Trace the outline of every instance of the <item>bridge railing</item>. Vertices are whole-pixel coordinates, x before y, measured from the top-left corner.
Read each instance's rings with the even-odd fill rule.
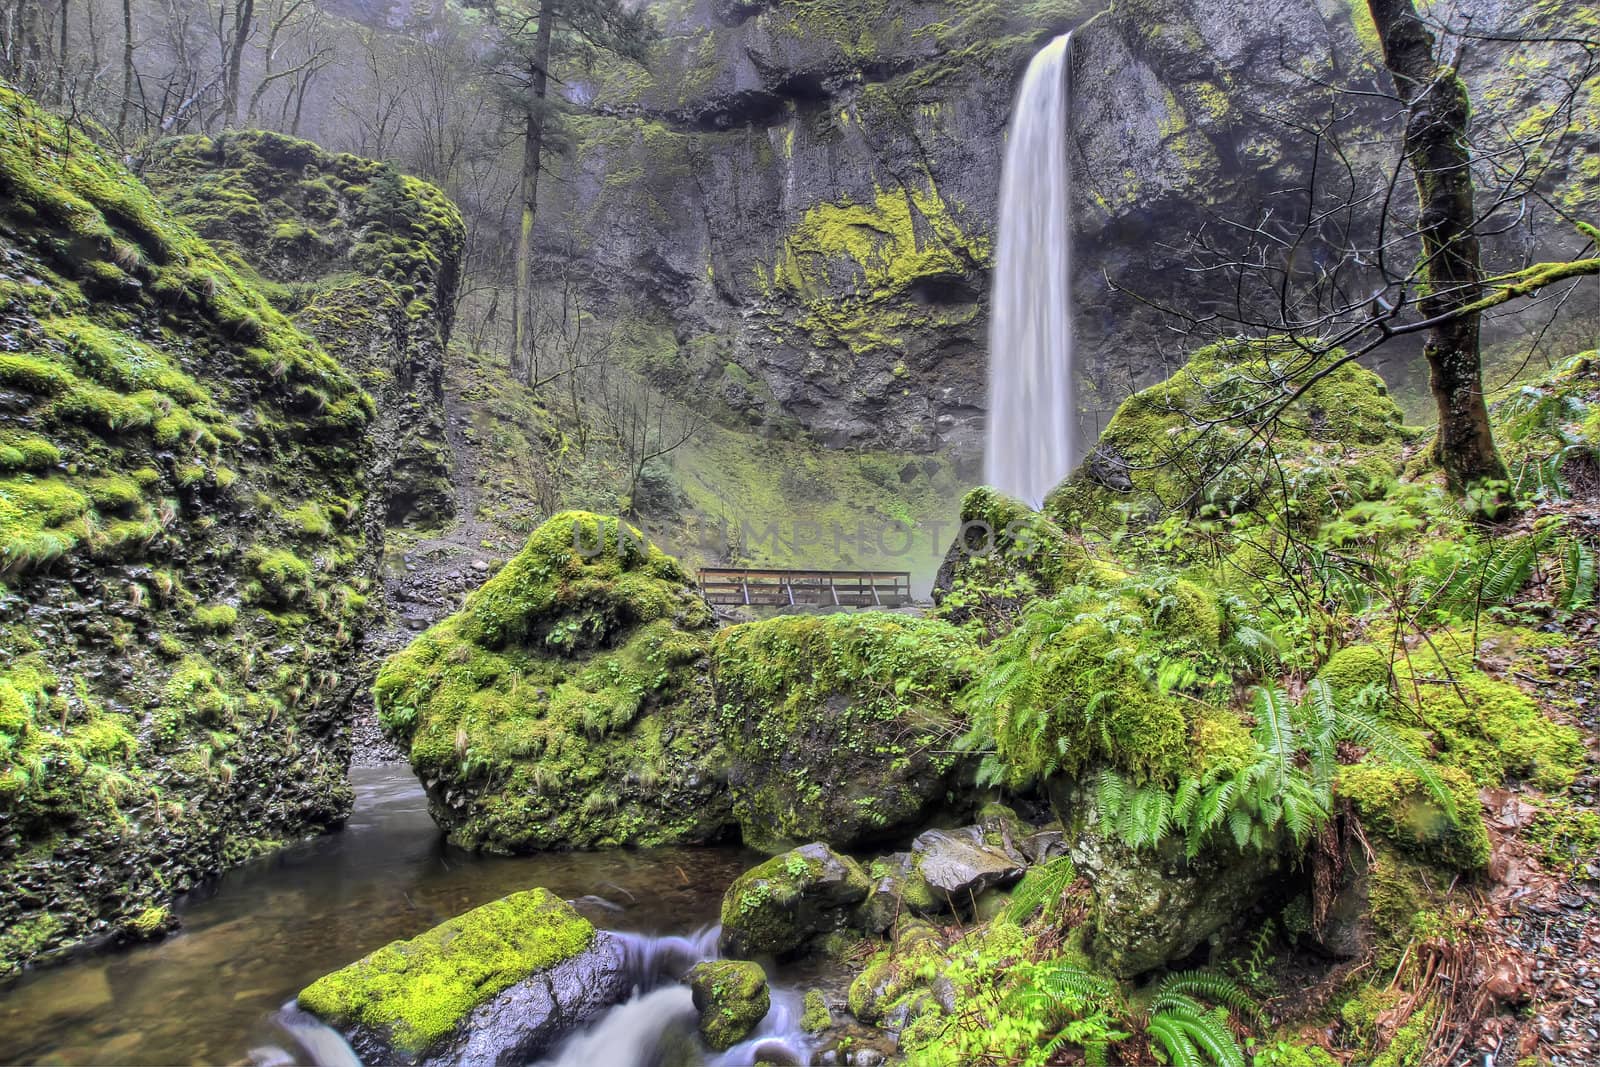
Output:
[[[835,570],[795,570],[744,568],[701,568],[698,572],[699,585],[708,600],[717,605],[800,607],[805,606],[842,607],[896,607],[912,603],[910,572]]]

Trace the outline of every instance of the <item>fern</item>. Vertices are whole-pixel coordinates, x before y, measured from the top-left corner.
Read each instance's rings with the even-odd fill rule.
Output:
[[[1175,1067],[1205,1067],[1198,1050],[1186,1031],[1177,1021],[1165,1015],[1150,1020],[1146,1031],[1154,1043],[1159,1045],[1166,1054],[1167,1061]]]
[[[1222,975],[1204,971],[1174,973],[1161,981],[1151,1002],[1151,1013],[1162,1011],[1168,997],[1183,997],[1209,1000],[1246,1019],[1252,1025],[1258,1027],[1265,1025],[1260,1010],[1249,994],[1236,982]]]
[[[1568,540],[1565,551],[1562,556],[1562,590],[1559,604],[1563,610],[1570,613],[1582,610],[1590,606],[1594,601],[1597,583],[1596,553],[1592,545],[1579,536]]]
[[[1479,597],[1482,603],[1500,604],[1506,602],[1526,585],[1536,563],[1539,539],[1531,535],[1513,539],[1486,560],[1479,584]]]
[[[1005,918],[1014,923],[1022,923],[1042,909],[1048,913],[1061,898],[1077,875],[1069,858],[1063,856],[1028,871],[1014,891],[1005,911]]]
[[[1244,1053],[1223,1019],[1201,1009],[1199,1005],[1192,1003],[1174,1007],[1151,1018],[1151,1031],[1155,1032],[1158,1023],[1182,1033],[1195,1051],[1195,1063],[1204,1062],[1199,1053],[1204,1052],[1217,1067],[1245,1067]]]

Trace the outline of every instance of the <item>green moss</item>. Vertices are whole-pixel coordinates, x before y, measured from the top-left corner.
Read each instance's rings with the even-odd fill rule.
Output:
[[[822,992],[817,989],[810,989],[804,994],[803,1009],[799,1024],[802,1031],[813,1034],[822,1032],[832,1027],[833,1018]]]
[[[309,595],[312,579],[312,571],[310,565],[290,551],[283,549],[258,550],[253,557],[252,570],[268,603],[289,605],[300,601]]]
[[[1463,770],[1480,786],[1498,786],[1509,778],[1524,778],[1544,788],[1561,788],[1572,781],[1582,763],[1582,743],[1575,729],[1548,719],[1535,700],[1510,681],[1494,678],[1474,666],[1473,641],[1469,631],[1442,631],[1395,663],[1396,692],[1404,709],[1392,717],[1402,727],[1419,720],[1438,762]]]
[[[1339,349],[1316,358],[1287,340],[1222,343],[1196,351],[1186,366],[1165,381],[1136,393],[1121,405],[1099,440],[1097,463],[1088,464],[1048,498],[1044,510],[1068,528],[1085,525],[1106,533],[1176,512],[1192,516],[1231,516],[1262,508],[1283,512],[1291,522],[1307,526],[1347,502],[1379,496],[1393,479],[1406,436],[1400,412],[1375,374],[1350,362],[1328,372],[1282,412],[1272,429],[1270,450],[1260,442],[1261,411],[1276,411],[1278,401],[1344,356]]]
[[[1234,713],[1188,698],[1218,687],[1207,676],[1225,680],[1219,648],[1222,620],[1215,595],[1193,582],[1169,576],[1114,579],[1106,567],[1083,572],[1105,583],[1072,585],[1054,597],[1039,599],[1023,611],[1013,631],[991,646],[975,683],[961,701],[972,719],[967,741],[985,753],[982,775],[1019,788],[1056,775],[1072,776],[1091,766],[1108,765],[1139,781],[1173,782],[1181,771],[1206,769],[1195,760],[1211,755],[1227,763],[1254,751]]]
[[[1538,849],[1542,861],[1551,869],[1575,874],[1600,855],[1600,814],[1577,805],[1567,798],[1556,796],[1537,800],[1535,813],[1525,838]]]
[[[89,499],[61,479],[23,475],[13,478],[0,478],[0,573],[21,571],[50,562],[72,550],[87,534],[87,527],[80,521],[89,509]]]
[[[238,620],[238,612],[234,606],[227,604],[217,604],[215,605],[201,605],[194,608],[193,617],[196,626],[205,631],[213,633],[225,633],[234,629]]]
[[[732,763],[733,805],[747,843],[772,851],[811,839],[841,844],[876,835],[914,820],[941,790],[939,783],[953,761],[943,741],[953,730],[955,696],[968,680],[973,649],[968,637],[946,622],[878,612],[782,617],[728,628],[717,635],[713,652],[715,689],[721,725]]]
[[[700,1013],[700,1034],[712,1050],[724,1051],[745,1038],[766,1015],[771,1005],[766,975],[758,963],[730,960],[716,960],[697,963],[687,975],[695,1006]]]
[[[1414,773],[1370,758],[1361,763],[1340,768],[1336,788],[1337,794],[1350,800],[1367,831],[1383,835],[1402,849],[1436,862],[1470,872],[1486,868],[1490,857],[1490,844],[1477,797],[1477,788],[1463,771],[1448,766],[1437,771],[1452,796],[1457,815],[1454,821]]]
[[[44,437],[27,433],[0,432],[0,472],[23,471],[38,473],[46,471],[63,461],[61,451],[56,445]]]
[[[584,952],[594,941],[594,928],[559,898],[543,889],[532,889],[480,906],[409,940],[393,942],[343,969],[318,979],[299,993],[300,1007],[337,1026],[360,1026],[382,1034],[398,1050],[415,1056],[447,1037],[473,1008],[515,983]]]
[[[1392,677],[1389,653],[1372,645],[1355,645],[1340,650],[1333,655],[1318,673],[1318,677],[1327,683],[1336,693],[1351,694],[1372,686],[1388,689]]]
[[[523,550],[469,598],[462,611],[437,625],[382,666],[374,689],[383,728],[408,746],[413,768],[456,797],[446,822],[458,844],[500,850],[703,839],[720,831],[726,808],[716,802],[716,742],[702,670],[712,614],[679,565],[643,539],[639,531],[590,514],[570,512],[555,516],[534,532]]]

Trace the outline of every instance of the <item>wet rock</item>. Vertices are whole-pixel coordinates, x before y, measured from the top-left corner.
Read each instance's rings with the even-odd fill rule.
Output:
[[[812,840],[843,848],[912,829],[946,793],[957,763],[941,740],[954,718],[953,701],[969,676],[970,637],[942,621],[878,612],[774,618],[724,629],[714,639],[713,682],[728,759],[734,813],[747,843],[773,853]]]
[[[1257,901],[1262,887],[1283,869],[1287,853],[1275,848],[1240,850],[1222,840],[1192,859],[1186,857],[1182,838],[1168,840],[1155,849],[1133,849],[1098,832],[1098,815],[1092,796],[1078,785],[1061,782],[1052,791],[1053,802],[1067,825],[1076,827],[1068,854],[1091,893],[1088,951],[1098,967],[1109,973],[1128,978],[1190,954],[1210,937],[1228,926]]]
[[[299,994],[299,1006],[346,1033],[357,1052],[368,1062],[502,1064],[528,1061],[574,1028],[627,996],[631,988],[621,942],[596,930],[563,901],[541,888],[517,893],[472,910],[407,941],[397,941],[311,984]]]
[[[937,896],[943,894],[962,904],[991,887],[1011,883],[1022,876],[1026,860],[1020,855],[986,841],[980,827],[968,827],[956,831],[928,830],[913,840],[912,853],[916,873]]]
[[[699,1032],[708,1045],[716,1051],[724,1051],[745,1038],[766,1015],[770,1007],[770,994],[765,973],[758,963],[735,960],[715,960],[698,963],[687,975],[694,1006],[700,1017]]]
[[[859,864],[820,843],[813,843],[776,857],[745,873],[732,884],[723,899],[721,944],[724,951],[740,958],[764,953],[779,956],[794,953],[814,937],[844,928],[855,906],[866,898],[872,882]]]

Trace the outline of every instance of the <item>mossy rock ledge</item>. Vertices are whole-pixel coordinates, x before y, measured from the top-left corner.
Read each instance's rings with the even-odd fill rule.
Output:
[[[375,606],[383,529],[407,426],[443,419],[437,396],[425,391],[395,407],[396,359],[417,361],[415,381],[438,372],[460,247],[423,233],[394,234],[394,250],[433,258],[432,303],[407,322],[407,333],[433,337],[431,348],[384,343],[355,360],[355,340],[394,340],[389,330],[320,333],[299,313],[326,295],[317,277],[297,274],[293,287],[264,278],[246,249],[205,240],[112,155],[11,88],[0,85],[0,315],[7,325],[0,376],[0,975],[85,939],[148,940],[171,928],[170,901],[223,869],[338,824],[349,814],[350,703],[366,682],[360,639]],[[395,174],[393,209],[405,215],[444,201],[437,189]],[[360,262],[342,267],[340,287],[376,299],[394,287]],[[349,167],[391,170],[350,156]]]
[[[770,853],[813,840],[844,848],[913,828],[949,793],[957,766],[948,741],[953,732],[955,697],[970,679],[971,639],[948,622],[881,612],[783,617],[732,627],[716,635],[713,654],[716,703],[728,759],[734,812],[746,843]]]
[[[468,599],[462,611],[434,626],[383,665],[374,688],[382,725],[409,753],[412,766],[426,788],[434,818],[461,847],[501,852],[706,841],[722,835],[731,822],[706,664],[714,615],[681,566],[623,523],[578,511],[553,516],[531,536],[524,549]]]
[[[526,1062],[602,1010],[625,999],[631,988],[621,944],[607,934],[598,932],[563,900],[538,887],[485,904],[409,940],[396,941],[304,988],[298,1006],[345,1032],[365,1062],[446,1064]]]
[[[1378,497],[1398,474],[1402,450],[1412,435],[1378,375],[1353,363],[1338,365],[1343,349],[1316,358],[1290,339],[1221,342],[1196,351],[1185,366],[1164,381],[1135,393],[1120,405],[1095,448],[1076,472],[1046,499],[1043,511],[1066,529],[1093,529],[1105,535],[1126,524],[1138,525],[1177,509],[1193,515],[1237,514],[1266,504],[1268,495],[1286,484],[1293,491],[1295,515],[1310,521],[1346,502]],[[1285,407],[1271,435],[1275,447],[1268,449],[1254,434],[1260,411],[1267,411],[1322,373],[1294,403]]]

